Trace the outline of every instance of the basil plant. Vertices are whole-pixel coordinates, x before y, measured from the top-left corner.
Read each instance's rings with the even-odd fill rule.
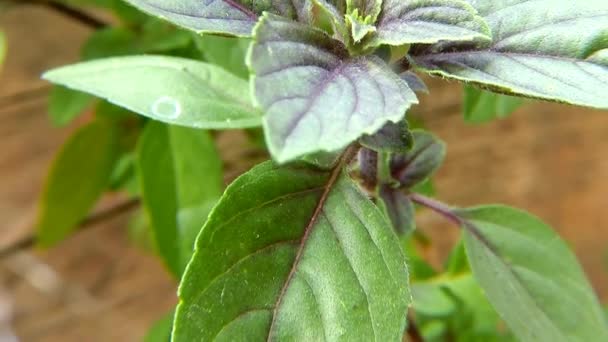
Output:
[[[466,83],[465,110],[472,121],[483,121],[494,114],[507,115],[524,97],[608,110],[608,1],[597,0],[127,0],[134,7],[190,31],[184,40],[206,38],[210,59],[148,54],[94,59],[47,72],[43,78],[64,87],[95,96],[148,118],[136,148],[143,204],[147,208],[160,256],[180,281],[178,306],[165,322],[173,341],[397,341],[408,340],[511,341],[608,341],[608,328],[604,313],[575,256],[553,230],[537,218],[520,210],[498,205],[463,208],[451,206],[429,197],[424,186],[445,157],[445,144],[428,132],[408,125],[408,111],[418,103],[417,92],[427,90],[418,74],[427,74]],[[251,133],[260,126],[271,159],[244,173],[224,190],[218,177],[218,158],[210,131],[244,129]],[[461,230],[462,238],[442,272],[431,271],[409,243],[416,235],[414,215],[421,206],[433,210]],[[105,145],[115,131],[101,130],[85,139],[91,145]],[[103,166],[110,162],[101,155],[89,156]]]

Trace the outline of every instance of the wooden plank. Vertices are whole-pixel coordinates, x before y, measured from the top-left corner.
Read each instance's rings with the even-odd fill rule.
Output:
[[[152,323],[172,308],[176,302],[176,284],[160,265],[157,258],[134,247],[124,233],[129,214],[122,214],[99,226],[76,234],[56,248],[45,252],[19,253],[2,261],[3,270],[0,274],[0,283],[12,296],[14,303],[13,326],[18,336],[24,341],[139,341]]]
[[[40,75],[46,70],[78,60],[81,46],[90,33],[89,29],[59,14],[50,11],[41,6],[23,5],[12,8],[0,14],[0,25],[5,30],[8,41],[8,52],[4,66],[0,74],[0,97],[13,95],[49,86],[45,81],[40,80]]]

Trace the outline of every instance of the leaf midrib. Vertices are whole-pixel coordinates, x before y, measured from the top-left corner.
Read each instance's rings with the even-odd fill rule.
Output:
[[[561,330],[549,316],[545,312],[539,304],[537,299],[531,295],[530,290],[525,285],[525,284],[519,276],[511,266],[498,251],[494,245],[486,238],[478,227],[469,219],[461,217],[464,228],[483,246],[498,259],[500,263],[504,265],[506,270],[510,273],[520,286],[526,291],[525,293],[535,305],[535,307],[546,320],[550,323],[554,330],[559,332],[567,336],[567,334]]]
[[[314,227],[323,211],[323,208],[334,186],[337,182],[344,166],[348,163],[357,152],[357,148],[351,146],[344,152],[336,166],[332,169],[331,174],[325,186],[322,194],[304,231],[301,239],[297,248],[296,255],[291,268],[276,300],[273,309],[272,318],[268,332],[267,338],[267,342],[272,341],[273,333],[275,328],[276,320],[283,299],[295,275],[309,238]]]

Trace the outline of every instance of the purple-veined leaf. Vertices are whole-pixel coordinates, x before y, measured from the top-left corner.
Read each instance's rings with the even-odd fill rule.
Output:
[[[441,165],[445,157],[446,151],[445,143],[430,133],[420,130],[412,131],[414,143],[412,148],[408,152],[393,155],[390,164],[391,176],[398,182],[401,187],[410,188],[430,177]]]
[[[428,88],[424,82],[419,76],[414,73],[410,71],[408,71],[401,73],[400,76],[408,85],[412,90],[416,92],[420,92],[428,94],[429,92]]]
[[[264,122],[266,138],[270,152],[277,161],[284,162],[313,152],[338,150],[363,135],[374,133],[387,123],[401,120],[410,106],[417,102],[415,95],[404,82],[376,57],[364,57],[350,58],[345,46],[322,31],[267,13],[256,28],[248,62],[255,75],[253,79],[255,97],[259,105],[265,112]]]
[[[185,28],[201,33],[202,32],[220,33],[238,36],[249,36],[260,14],[266,11],[292,19],[307,20],[311,10],[311,0],[282,0],[260,1],[232,0],[125,0],[145,12],[165,19]]]
[[[463,0],[384,0],[382,12],[376,24],[376,34],[369,44],[375,46],[382,44],[399,45],[417,43],[433,44],[443,40],[456,41],[491,40],[491,32],[485,21],[470,4]]]
[[[413,49],[412,54],[417,67],[431,73],[483,86],[497,92],[600,108],[608,109],[608,9],[608,2],[601,0],[525,0],[521,1],[495,0],[468,0],[488,22],[493,34],[493,41],[482,45],[474,45],[463,43],[440,43],[424,49]]]
[[[378,203],[380,208],[383,209],[390,221],[395,231],[400,235],[406,235],[415,230],[415,210],[413,202],[400,190],[391,187],[387,185],[382,185],[379,190],[379,196]]]
[[[378,152],[384,152],[403,153],[408,151],[414,145],[414,139],[412,134],[409,129],[407,122],[406,121],[397,123],[389,122],[377,132],[371,135],[364,135],[359,141],[361,145]]]

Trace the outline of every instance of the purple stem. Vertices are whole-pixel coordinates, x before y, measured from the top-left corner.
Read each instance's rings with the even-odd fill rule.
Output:
[[[242,12],[250,18],[254,20],[257,20],[257,16],[254,12],[238,2],[234,0],[222,0],[232,7]]]
[[[447,205],[443,203],[433,199],[420,194],[414,193],[407,195],[413,202],[428,208],[443,216],[448,220],[457,225],[462,226],[464,223],[462,219],[457,215],[453,212],[452,208]]]

